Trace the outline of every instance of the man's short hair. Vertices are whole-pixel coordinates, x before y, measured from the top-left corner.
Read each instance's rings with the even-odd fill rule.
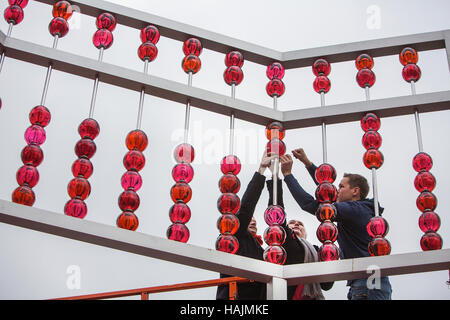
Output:
[[[358,174],[346,173],[344,173],[344,178],[348,178],[348,181],[351,188],[359,187],[360,191],[360,200],[364,200],[367,196],[369,192],[369,188],[370,188],[366,178]]]

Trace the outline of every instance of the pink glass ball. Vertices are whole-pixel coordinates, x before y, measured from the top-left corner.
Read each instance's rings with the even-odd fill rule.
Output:
[[[279,246],[283,245],[286,239],[286,233],[284,229],[281,226],[277,225],[272,225],[268,227],[267,227],[264,232],[263,237],[267,245],[272,246],[277,245],[275,246]]]
[[[137,230],[137,229],[139,225],[139,221],[138,217],[132,212],[126,211],[122,213],[121,213],[116,220],[116,225],[120,228],[133,231]]]
[[[138,208],[140,204],[140,199],[138,195],[135,191],[134,191],[130,189],[124,191],[119,195],[118,200],[118,204],[119,208],[123,211],[131,211],[133,212],[138,209]]]
[[[64,211],[66,215],[82,219],[86,216],[87,212],[87,207],[84,201],[80,199],[76,198],[70,200],[65,204]]]
[[[337,191],[336,187],[332,184],[328,182],[324,182],[320,184],[319,185],[315,192],[315,196],[316,198],[320,203],[325,202],[335,202],[337,198]]]
[[[78,132],[81,138],[89,138],[93,140],[98,136],[100,132],[100,128],[98,123],[95,119],[89,118],[87,118],[81,122],[78,128]]]
[[[83,200],[84,200],[89,196],[91,191],[91,187],[89,182],[87,179],[80,177],[76,177],[70,181],[67,188],[68,194],[71,198],[73,198],[77,197]]]
[[[285,137],[285,131],[284,127],[282,123],[277,121],[276,121],[269,123],[266,127],[266,136],[268,140],[270,140],[274,138],[277,138],[281,140]]]
[[[376,216],[376,217],[371,218],[366,228],[369,235],[373,238],[378,236],[382,237],[386,236],[389,230],[389,225],[388,223],[384,218],[380,216]]]
[[[223,174],[231,173],[235,175],[239,174],[241,170],[241,163],[238,157],[234,155],[229,155],[227,156],[226,156],[222,159],[220,164],[221,170]]]
[[[185,224],[186,223],[190,220],[191,215],[191,211],[189,207],[185,203],[181,202],[177,202],[170,208],[169,212],[169,216],[172,223],[181,223]]]
[[[318,228],[316,232],[316,235],[319,241],[323,243],[327,241],[335,242],[337,240],[338,234],[338,230],[335,224],[329,221],[324,221],[326,222],[321,223]]]
[[[330,74],[331,68],[330,64],[324,59],[318,59],[313,63],[312,68],[314,75],[319,76],[327,76]]]
[[[274,62],[267,67],[266,73],[267,77],[271,80],[275,78],[280,79],[282,79],[283,78],[285,74],[285,70],[283,66],[278,62]]]
[[[87,138],[85,139],[81,139],[76,143],[75,148],[75,153],[79,158],[84,157],[89,159],[93,157],[95,155],[96,151],[96,145],[91,139]]]
[[[286,147],[283,141],[277,138],[273,138],[268,142],[266,146],[266,150],[267,154],[277,155],[281,156],[285,154],[286,151]]]
[[[82,177],[86,179],[87,179],[92,175],[93,171],[93,166],[90,160],[89,160],[85,158],[80,158],[76,160],[75,160],[72,166],[72,172],[75,178],[76,177]]]
[[[225,57],[225,64],[227,67],[236,66],[240,68],[243,66],[244,62],[244,58],[241,52],[237,51],[232,51],[228,53],[227,53]]]
[[[225,213],[229,213],[236,214],[240,208],[240,199],[236,194],[232,193],[225,193],[220,196],[217,202],[217,207],[220,213],[225,214]]]
[[[142,44],[141,44],[138,49],[138,55],[141,60],[144,61],[148,60],[150,62],[154,60],[157,56],[158,54],[158,50],[156,46],[151,42],[146,42]]]
[[[421,192],[416,201],[416,205],[418,209],[422,212],[424,212],[428,210],[434,211],[436,209],[437,205],[437,199],[434,194],[428,191],[425,191]]]
[[[379,169],[382,165],[384,162],[384,157],[382,153],[379,150],[375,149],[368,149],[363,156],[363,162],[365,166],[369,169],[376,168],[374,169]]]
[[[229,234],[233,235],[238,231],[240,223],[238,218],[235,215],[231,214],[223,214],[218,218],[217,223],[217,227],[220,233],[223,234]]]
[[[32,188],[38,183],[39,179],[39,173],[36,167],[29,165],[25,165],[18,169],[18,170],[16,174],[16,179],[19,185],[21,185],[21,186],[25,184],[31,188]]]
[[[52,11],[53,17],[60,17],[66,20],[67,20],[72,16],[73,10],[71,4],[67,1],[58,1],[53,5],[53,9]]]
[[[414,156],[412,164],[415,171],[419,172],[422,171],[428,171],[432,168],[433,164],[433,162],[431,156],[426,153],[422,152],[420,152]]]
[[[121,180],[121,185],[125,191],[126,190],[130,189],[136,191],[138,191],[142,186],[142,182],[143,184],[142,178],[138,172],[134,171],[127,171],[122,175]]]
[[[99,15],[96,20],[96,25],[98,29],[106,29],[112,32],[115,28],[117,24],[115,17],[112,14],[108,13],[103,13]]]
[[[441,250],[443,242],[441,236],[437,233],[431,231],[426,233],[421,237],[420,244],[423,251],[437,250]]]
[[[17,5],[12,5],[8,7],[7,7],[4,12],[4,18],[8,24],[11,23],[14,25],[18,24],[23,20],[24,16],[24,15],[23,11],[21,7]]]
[[[29,144],[33,144],[42,145],[46,140],[46,134],[45,129],[38,125],[31,125],[25,132],[25,141]]]
[[[172,170],[172,176],[175,181],[176,182],[180,182],[182,181],[188,183],[192,181],[194,174],[194,170],[190,164],[188,163],[180,163],[176,165],[175,165]]]
[[[141,151],[136,150],[132,150],[127,153],[124,157],[123,162],[125,168],[129,171],[131,170],[138,171],[142,170],[145,165],[145,161],[146,161],[144,156]]]
[[[333,221],[335,220],[337,212],[336,208],[333,204],[329,203],[320,203],[320,204],[316,212],[316,216],[319,221],[322,222],[327,221],[325,220]]]
[[[271,225],[277,224],[278,225],[282,225],[286,220],[286,215],[282,207],[281,207],[277,205],[271,205],[265,210],[264,215],[264,219],[266,223],[266,224]]]
[[[160,33],[157,27],[152,25],[148,25],[148,26],[142,29],[140,35],[141,40],[143,43],[148,42],[155,44],[159,41],[160,37]]]
[[[195,38],[188,38],[183,44],[183,48],[182,46],[183,52],[186,56],[192,54],[196,56],[199,56],[201,53],[203,48],[201,43],[200,40],[199,40]]]
[[[438,215],[435,212],[431,211],[424,211],[419,218],[419,225],[420,229],[424,232],[431,231],[436,232],[440,227],[440,219]]]
[[[179,144],[174,150],[174,153],[173,153],[175,161],[178,163],[184,162],[188,163],[192,163],[194,161],[195,155],[195,151],[193,146],[187,143],[181,143],[183,144]]]
[[[426,171],[422,171],[418,173],[419,174],[415,177],[414,184],[415,188],[420,192],[424,191],[428,191],[432,192],[434,189],[436,185],[436,180],[434,176],[430,172]]]
[[[363,145],[366,150],[371,149],[377,149],[381,146],[382,142],[382,140],[381,136],[378,132],[373,130],[369,130],[363,135],[362,142]]]
[[[402,75],[405,81],[409,82],[413,81],[416,82],[420,79],[421,75],[421,71],[419,67],[415,64],[408,64],[403,68],[402,73]]]
[[[269,96],[273,97],[275,96],[280,97],[284,94],[285,90],[285,86],[281,79],[276,79],[276,78],[271,80],[270,81],[266,86],[266,92]]]
[[[326,242],[322,244],[323,245],[319,248],[318,255],[319,261],[334,261],[339,260],[339,250],[337,246],[334,243],[330,242]]]
[[[185,56],[182,61],[182,67],[185,72],[186,73],[190,73],[195,74],[200,70],[201,66],[201,61],[199,57],[193,54],[191,54],[186,56]]]
[[[42,163],[44,155],[42,150],[39,146],[35,144],[33,144],[25,146],[21,153],[21,157],[23,164],[28,165],[28,164],[36,167],[40,165]]]
[[[53,18],[49,24],[49,31],[52,36],[57,36],[60,38],[64,37],[68,32],[69,31],[69,27],[68,23],[66,19],[59,17],[55,17],[57,18]]]
[[[360,70],[359,70],[356,76],[356,80],[358,84],[361,88],[370,87],[368,88],[372,87],[376,80],[376,78],[375,74],[372,70],[365,68]]]
[[[371,256],[380,256],[389,255],[391,251],[391,246],[389,241],[383,237],[374,237],[370,242],[368,246],[368,251]]]
[[[242,81],[244,77],[243,73],[241,68],[237,66],[231,66],[226,69],[223,76],[225,81],[228,85],[239,85]]]
[[[12,196],[12,202],[28,206],[33,206],[33,205],[35,201],[35,195],[33,191],[30,187],[26,186],[20,186],[14,190]]]
[[[46,127],[49,123],[51,119],[51,115],[49,110],[44,106],[40,105],[38,105],[31,110],[29,114],[29,119],[32,125],[38,125],[42,127]]]
[[[174,203],[181,201],[185,203],[187,203],[191,200],[192,196],[192,190],[189,185],[189,184],[182,182],[178,182],[171,188],[170,193],[171,198]]]
[[[286,263],[287,254],[284,248],[280,246],[270,246],[265,249],[265,250],[263,254],[264,261],[280,265],[284,265],[285,261]]]
[[[410,47],[407,47],[403,49],[399,55],[399,58],[402,65],[412,64],[416,64],[418,61],[418,54],[416,50]]]
[[[335,169],[332,165],[325,163],[323,164],[322,164],[316,169],[315,173],[315,177],[318,183],[328,182],[333,183],[336,179],[336,171]]]
[[[231,173],[228,173],[223,175],[219,181],[219,188],[222,193],[238,193],[240,189],[240,181],[237,176]]]
[[[313,87],[316,92],[319,93],[326,93],[330,90],[331,84],[330,79],[329,81],[328,77],[322,75],[317,77],[316,78],[313,83]]]
[[[216,250],[221,251],[227,253],[234,254],[238,251],[239,247],[239,242],[237,238],[232,235],[228,234],[222,234],[218,236],[218,237],[215,244]]]
[[[380,127],[381,125],[379,117],[376,114],[372,113],[368,113],[364,115],[361,120],[361,128],[366,132],[370,130],[377,131]]]
[[[26,7],[29,1],[30,0],[8,0],[9,5],[17,5],[21,7],[22,9]]]
[[[361,54],[356,58],[355,63],[357,69],[360,70],[366,68],[371,70],[374,65],[374,61],[372,57],[370,55],[366,54]]]
[[[145,150],[148,144],[148,138],[146,134],[141,130],[137,129],[128,133],[125,142],[128,149],[129,150],[138,150],[142,152]]]
[[[185,243],[189,240],[190,234],[189,230],[184,224],[180,223],[173,223],[167,230],[166,235],[169,240],[172,240]]]
[[[94,33],[93,38],[93,43],[95,47],[99,49],[102,48],[106,49],[110,48],[113,43],[113,36],[112,32],[107,29],[99,29]]]

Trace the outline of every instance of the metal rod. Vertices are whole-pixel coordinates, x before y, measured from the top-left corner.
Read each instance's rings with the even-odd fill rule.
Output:
[[[324,120],[322,123],[322,139],[323,157],[323,163],[327,163],[327,146],[326,127]],[[320,92],[321,103],[321,107],[324,107],[325,105],[325,94],[324,92]]]
[[[420,121],[419,116],[418,110],[416,108],[414,115],[415,117],[416,129],[418,144],[419,152],[423,152],[423,142],[422,138]]]
[[[373,190],[374,204],[375,216],[379,216],[378,196],[377,178],[376,173],[376,169],[374,168],[372,168],[372,180]]]
[[[189,98],[186,104],[185,118],[184,143],[187,143],[188,139],[189,128],[190,116],[190,107],[191,109],[190,102],[190,101]]]
[[[235,91],[236,87],[234,83],[231,85],[231,96],[234,100],[235,99],[235,95],[236,89]]]
[[[13,22],[9,23],[7,34],[7,37],[10,37],[12,32],[13,27],[13,23],[11,23]]]
[[[50,63],[48,67],[45,81],[42,95],[40,104],[43,105],[45,105],[46,98],[48,90],[50,80],[52,71],[52,64]]]
[[[272,176],[273,182],[273,199],[272,203],[273,205],[277,205],[278,204],[277,201],[278,196],[277,191],[278,177],[279,159],[278,154],[275,159],[273,159],[274,164],[273,162],[274,167]]]
[[[322,107],[326,106],[325,105],[325,94],[324,92],[320,92],[321,106]]]
[[[368,86],[365,86],[365,89],[366,101],[369,101],[370,99],[370,90]]]
[[[194,73],[190,72],[188,74],[188,86],[191,87],[192,85],[193,74]]]
[[[96,100],[99,82],[99,74],[96,74],[96,77],[94,83],[92,95],[91,100],[89,115],[89,118],[93,118],[93,114],[94,114]],[[99,51],[98,62],[102,62],[104,49],[102,46]]]
[[[273,98],[273,106],[274,110],[277,110],[278,108],[277,100],[278,96],[275,95]]]
[[[145,97],[145,86],[143,86],[141,91],[140,94],[139,106],[138,110],[137,125],[136,124],[137,129],[141,129],[142,124],[142,120],[143,108]],[[144,65],[144,74],[147,74],[148,72],[148,60],[145,60]]]
[[[416,95],[416,93],[415,82],[413,81],[410,82],[411,87],[411,91],[412,95]]]
[[[103,58],[104,49],[102,46],[99,51],[98,61],[101,62],[102,62]]]
[[[56,35],[55,34],[52,48],[55,49],[56,49],[58,42],[59,37],[60,36]]]
[[[234,137],[235,121],[235,117],[234,112],[232,112],[230,118],[230,129],[229,146],[229,154],[232,155],[234,154]]]

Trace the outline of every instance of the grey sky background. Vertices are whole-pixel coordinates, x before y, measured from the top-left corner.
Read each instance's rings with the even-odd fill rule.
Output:
[[[273,49],[285,51],[401,35],[449,29],[449,1],[283,1],[251,0],[234,3],[227,1],[116,1],[111,2],[140,10]],[[0,223],[0,299],[43,299],[218,278],[216,273],[156,260],[6,225]],[[52,113],[51,124],[46,128],[47,140],[43,146],[45,161],[39,166],[40,182],[34,189],[36,196],[35,207],[63,214],[64,204],[68,201],[67,184],[72,179],[71,166],[76,157],[74,147],[79,138],[77,129],[80,122],[88,117],[93,81],[54,70],[51,80],[46,105]],[[386,161],[378,172],[379,199],[391,228],[386,238],[391,242],[393,254],[421,251],[419,243],[422,233],[418,226],[419,211],[415,204],[418,193],[413,184],[416,173],[410,164],[418,149],[413,115],[381,119],[382,152]],[[125,170],[121,161],[126,152],[125,136],[136,127],[139,93],[100,83],[94,117],[101,125],[101,133],[96,140],[97,152],[93,158],[94,174],[89,180],[93,191],[87,200],[88,210],[87,220],[113,225],[120,212],[116,201],[122,190],[120,179]],[[170,223],[168,211],[172,204],[169,193],[174,182],[170,174],[174,163],[171,150],[182,141],[185,105],[146,95],[142,128],[149,136],[149,146],[144,152],[147,162],[141,173],[144,184],[138,192],[142,203],[136,213],[140,222],[138,232],[164,237]],[[215,225],[219,214],[215,204],[219,196],[218,182],[222,174],[218,163],[228,152],[229,118],[194,108],[191,112],[190,143],[195,146],[194,179],[190,184],[194,196],[188,204],[192,211],[192,218],[187,224],[191,233],[189,243],[212,249],[219,233]],[[6,58],[0,78],[0,94],[3,104],[0,114],[0,178],[0,199],[10,200],[12,191],[17,187],[16,172],[21,165],[20,152],[26,144],[22,136],[29,125],[28,112],[40,102],[46,72],[45,68]],[[450,240],[450,205],[447,194],[450,189],[448,166],[450,151],[447,141],[450,111],[420,114],[425,151],[433,157],[434,165],[431,171],[438,181],[434,193],[438,200],[437,212],[441,219],[440,233],[446,249]],[[361,143],[363,132],[358,122],[327,126],[328,144],[328,161],[336,168],[339,182],[344,172],[360,172],[371,181],[370,171],[361,163],[364,149]],[[450,275],[445,271],[391,277],[394,299],[450,299],[450,291],[445,283]],[[258,165],[267,141],[262,127],[237,119],[235,150],[242,162],[240,198]],[[288,70],[283,80],[287,91],[278,101],[278,108],[283,111],[320,106],[320,97],[312,88],[314,76],[310,67]],[[401,76],[402,67],[396,55],[374,59],[377,81],[370,91],[372,99],[410,95],[410,87]],[[51,18],[51,7],[31,0],[26,8],[24,21],[13,28],[12,37],[51,47],[53,40],[47,29]],[[449,71],[445,50],[419,52],[419,65],[423,74],[416,86],[417,94],[450,89]],[[332,86],[325,99],[327,105],[365,100],[364,91],[355,82],[356,70],[353,61],[332,64],[330,78]],[[104,53],[104,62],[142,71],[144,63],[138,58],[139,30],[118,25],[114,33],[114,45]],[[90,40],[96,29],[93,17],[73,15],[69,34],[59,40],[58,49],[94,59],[99,53]],[[157,45],[159,52],[157,59],[150,63],[149,74],[187,84],[187,75],[181,70],[182,43],[162,37]],[[244,80],[236,89],[236,98],[272,108],[272,99],[264,92],[268,80],[265,74],[266,67],[246,61],[243,66]],[[204,49],[201,55],[202,69],[193,77],[193,86],[230,96],[230,87],[223,82],[224,55]],[[312,161],[319,165],[322,161],[321,127],[287,130],[285,141],[288,150],[303,146]],[[315,217],[301,210],[284,186],[284,199],[288,218],[296,218],[305,222],[310,242],[320,245],[315,235],[319,223]],[[216,288],[201,289],[152,295],[150,299],[214,299]],[[302,164],[295,162],[293,172],[304,188],[313,194],[315,187]],[[265,190],[254,213],[258,223],[258,233],[262,234],[267,226],[262,218],[269,198]],[[344,281],[340,281],[324,296],[328,299],[346,299],[347,288]],[[80,289],[70,289],[67,285],[69,266],[78,266],[80,271]],[[3,0],[0,5],[2,13],[9,3]],[[0,28],[6,34],[7,24],[2,20]]]

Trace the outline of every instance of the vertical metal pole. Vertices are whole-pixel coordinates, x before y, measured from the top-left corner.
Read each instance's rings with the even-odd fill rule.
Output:
[[[415,116],[416,131],[418,143],[419,152],[423,152],[423,143],[421,131],[421,127],[420,123],[419,114],[417,109],[415,109],[414,118]],[[411,93],[412,95],[416,95],[415,82],[413,81],[410,82],[411,86]]]
[[[275,95],[273,98],[273,106],[274,110],[277,110],[278,104],[277,105],[277,100],[278,96]]]
[[[234,100],[235,98],[235,91],[236,91],[235,89],[236,87],[234,83],[231,85],[231,96]]]
[[[1,72],[5,58],[5,53],[3,50],[0,60],[0,72]],[[8,31],[7,33],[7,37],[10,37],[12,30],[13,24],[11,23],[9,23]]]
[[[327,142],[326,131],[326,127],[325,122],[322,122],[322,139],[323,157],[323,163],[327,163]],[[320,93],[321,101],[321,107],[324,107],[325,105],[325,93],[323,92]]]
[[[93,93],[92,93],[90,109],[89,114],[89,118],[93,118],[93,114],[94,114],[96,100],[98,88],[99,80],[99,75],[97,74],[94,82]],[[104,47],[100,48],[98,59],[99,62],[102,62],[103,58],[103,55]]]
[[[370,99],[370,93],[369,89],[370,90],[368,86],[365,86],[365,89],[366,101],[369,101]]]
[[[187,143],[188,139],[189,128],[190,116],[190,110],[191,108],[190,103],[190,99],[188,99],[186,105],[185,118],[184,143]],[[192,86],[192,82],[193,74],[194,73],[190,72],[188,74],[188,86],[190,87]]]
[[[45,105],[46,98],[48,90],[50,80],[52,71],[52,63],[50,63],[47,70],[46,78],[44,84],[43,92],[41,97],[41,101],[40,103],[41,105]],[[56,49],[58,43],[58,39],[59,39],[58,35],[54,35],[54,40],[52,48],[55,49]]]
[[[232,112],[230,118],[230,129],[229,146],[229,154],[232,155],[234,154],[234,135],[235,121],[235,117],[234,112]]]
[[[271,281],[267,284],[267,299],[270,300],[287,300],[287,281],[284,279],[273,277]]]
[[[12,32],[13,27],[13,23],[9,23],[7,34],[7,37],[10,37]]]
[[[138,114],[137,121],[137,126],[136,124],[137,129],[141,129],[142,124],[142,120],[143,108],[145,97],[145,88],[144,86],[141,90],[139,104]],[[148,65],[149,61],[146,59],[144,63],[144,74],[147,74],[148,72]]]
[[[278,177],[279,163],[279,159],[278,154],[274,160],[273,159],[274,164],[273,177],[272,175],[273,183],[273,199],[272,203],[273,205],[277,205],[278,204],[277,201],[278,196],[277,191]]]
[[[372,173],[372,180],[373,190],[374,204],[375,216],[379,216],[378,196],[377,178],[376,173],[376,169],[374,168],[371,169]]]

